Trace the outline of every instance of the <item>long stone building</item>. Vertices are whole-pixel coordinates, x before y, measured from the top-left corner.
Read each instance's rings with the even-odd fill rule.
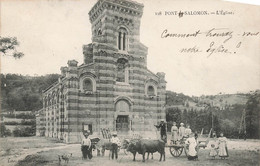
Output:
[[[80,142],[80,133],[84,130],[89,130],[100,135],[101,128],[108,128],[112,131],[117,131],[119,135],[127,135],[131,132],[136,132],[140,134],[144,134],[152,130],[157,123],[166,116],[164,105],[166,100],[166,86],[165,75],[162,71],[156,74],[147,69],[147,52],[148,48],[141,43],[139,39],[140,35],[140,24],[143,11],[143,4],[128,0],[98,0],[89,13],[89,18],[92,25],[92,43],[83,46],[84,63],[80,65],[74,60],[69,60],[67,67],[61,67],[61,76],[58,81],[43,92],[43,114],[45,117],[45,136],[50,137],[56,137],[67,142]]]

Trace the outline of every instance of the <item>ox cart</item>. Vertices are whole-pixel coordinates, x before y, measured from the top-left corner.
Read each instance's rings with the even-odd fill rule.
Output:
[[[185,143],[185,142],[187,138],[183,137],[183,138],[179,140],[174,144],[172,140],[171,141],[171,142],[168,146],[166,143],[166,147],[169,147],[169,150],[172,156],[177,157],[178,157],[182,154],[183,150],[185,154],[187,157],[188,147]],[[209,141],[212,130],[212,128],[209,133],[210,134],[203,134],[203,128],[201,132],[201,133],[197,139],[198,139],[198,143],[197,147],[198,149],[202,148],[206,149],[205,148],[207,145]]]
[[[181,138],[183,139],[178,140],[175,145],[171,139],[171,143],[170,144],[166,144],[165,148],[166,147],[169,147],[169,150],[172,156],[177,157],[179,157],[182,153],[184,150],[186,157],[187,155],[187,145],[186,147],[185,142],[186,138]]]

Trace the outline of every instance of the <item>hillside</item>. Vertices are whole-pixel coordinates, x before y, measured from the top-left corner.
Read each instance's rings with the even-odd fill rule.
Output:
[[[245,105],[247,101],[250,94],[227,94],[211,95],[207,96],[203,95],[199,97],[193,96],[192,97],[185,95],[181,93],[177,93],[169,91],[167,91],[166,109],[167,108],[177,108],[181,110],[196,110],[200,111],[201,110],[205,110],[208,106],[219,108],[217,109],[223,110],[231,108],[232,109],[234,105]]]
[[[42,108],[42,91],[45,89],[57,80],[59,76],[58,74],[52,74],[44,76],[39,76],[33,77],[29,76],[25,76],[14,74],[9,74],[5,75],[1,74],[1,110],[2,112],[23,111],[36,111]]]
[[[207,96],[193,97],[187,96],[183,94],[179,94],[171,91],[167,91],[166,116],[167,121],[169,125],[168,130],[170,130],[171,124],[175,121],[178,125],[182,122],[186,124],[190,124],[193,131],[201,131],[204,127],[204,131],[208,132],[211,128],[218,133],[223,131],[227,137],[237,138],[245,133],[245,130],[248,138],[259,138],[260,130],[259,126],[260,96],[260,91],[256,90],[246,94],[238,93],[240,94],[223,94]],[[246,130],[241,124],[241,120],[242,114],[245,109],[246,113],[245,116]]]

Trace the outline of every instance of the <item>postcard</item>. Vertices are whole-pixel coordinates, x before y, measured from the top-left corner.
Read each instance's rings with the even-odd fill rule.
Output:
[[[191,165],[195,163],[201,165],[259,165],[259,139],[260,39],[260,6],[233,2],[214,0],[209,1],[201,0],[57,0],[23,0],[1,0],[0,4],[1,10],[1,127],[1,164],[6,165],[81,165],[85,164],[96,165],[110,164],[121,165],[141,165],[143,161],[153,165]],[[154,159],[148,159],[150,153]]]

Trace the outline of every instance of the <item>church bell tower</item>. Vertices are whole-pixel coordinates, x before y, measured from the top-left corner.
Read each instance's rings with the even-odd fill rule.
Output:
[[[111,50],[121,52],[126,54],[128,53],[133,54],[137,44],[139,43],[140,26],[140,22],[143,12],[143,4],[128,0],[99,0],[89,12],[89,18],[92,25],[92,42],[95,43],[95,42],[111,48]]]

